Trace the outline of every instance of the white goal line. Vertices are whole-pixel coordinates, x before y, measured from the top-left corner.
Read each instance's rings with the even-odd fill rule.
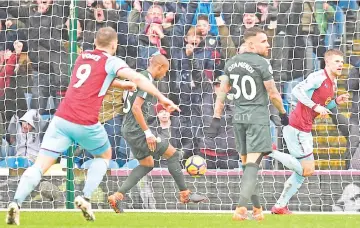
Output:
[[[158,209],[160,210],[152,209],[125,209],[125,213],[191,213],[214,214],[230,214],[234,212],[230,210],[170,210]],[[298,215],[359,215],[360,217],[360,212],[353,211],[350,211],[346,212],[293,212],[293,214]],[[81,211],[77,209],[21,209],[21,211],[30,212],[66,212],[77,213]],[[96,212],[100,212],[115,213],[112,209],[95,209],[92,211]],[[7,209],[1,208],[0,211],[1,212],[7,211]],[[272,212],[268,211],[264,211],[264,214],[269,214]]]

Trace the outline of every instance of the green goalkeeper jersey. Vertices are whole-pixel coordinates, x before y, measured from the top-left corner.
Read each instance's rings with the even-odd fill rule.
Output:
[[[140,97],[144,99],[144,102],[142,106],[142,111],[145,121],[147,121],[149,116],[150,108],[154,107],[153,106],[153,103],[155,99],[154,96],[151,95],[146,92],[143,91],[138,88],[136,91],[132,92],[126,91],[126,94],[124,95],[125,99],[124,106],[124,110],[125,116],[123,122],[122,131],[127,132],[142,131],[141,127],[140,126],[137,122],[131,110],[133,104],[136,98],[136,97]],[[153,81],[153,79],[150,73],[146,70],[139,73],[151,81]]]
[[[269,98],[263,82],[273,79],[272,73],[272,68],[268,60],[258,54],[252,53],[243,53],[233,57],[227,61],[224,68],[225,74],[229,77],[232,88],[232,96],[234,100],[235,110],[233,119],[233,123],[265,124],[269,126]]]

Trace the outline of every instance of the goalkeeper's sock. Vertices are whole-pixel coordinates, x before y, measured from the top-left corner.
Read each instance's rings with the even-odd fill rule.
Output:
[[[289,154],[278,152],[280,151],[274,150],[269,156],[279,161],[286,167],[292,170],[298,174],[301,175],[303,174],[303,169],[301,164],[296,158]]]
[[[261,208],[261,206],[259,194],[259,186],[260,188],[259,184],[258,179],[255,187],[255,190],[252,196],[251,197],[251,201],[254,207],[259,208]],[[246,168],[246,165],[243,165],[242,168],[244,172]]]
[[[249,200],[254,193],[255,188],[257,183],[257,174],[259,169],[259,165],[255,163],[248,163],[247,162],[245,172],[244,170],[243,176],[241,180],[241,187],[240,196],[239,207],[246,207]]]
[[[154,168],[152,167],[146,167],[140,165],[133,169],[133,170],[122,185],[121,186],[118,192],[125,194],[126,193],[139,182],[141,178],[142,178],[147,174]]]
[[[301,186],[304,181],[305,177],[301,176],[296,173],[293,173],[285,183],[284,185],[284,189],[280,197],[275,205],[275,207],[280,208],[285,207],[288,203],[290,199],[298,190]]]
[[[101,158],[94,158],[89,168],[87,173],[87,177],[83,191],[84,197],[88,199],[90,199],[92,194],[99,185],[101,182],[103,178],[106,173],[109,163],[109,160]]]
[[[42,171],[40,167],[33,165],[34,166],[29,167],[23,174],[21,178],[15,194],[14,200],[21,208],[21,205],[25,199],[35,188],[39,183],[41,179],[42,175]]]
[[[178,149],[177,149],[173,156],[168,159],[167,158],[168,164],[168,169],[170,173],[175,181],[180,191],[188,190],[187,189],[187,187],[185,183],[185,179],[183,174],[182,172],[182,168],[180,162],[180,158],[181,154]]]

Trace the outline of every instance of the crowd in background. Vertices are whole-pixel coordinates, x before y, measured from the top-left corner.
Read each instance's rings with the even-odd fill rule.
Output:
[[[147,68],[149,58],[156,53],[163,53],[170,60],[170,71],[163,81],[156,82],[159,89],[180,106],[181,113],[169,113],[154,101],[153,117],[147,121],[162,140],[170,140],[175,147],[182,148],[184,159],[195,154],[206,157],[208,168],[232,169],[239,168],[239,155],[235,149],[234,136],[231,122],[233,110],[231,93],[226,101],[225,114],[221,120],[222,126],[219,136],[213,140],[204,136],[202,127],[210,125],[214,103],[225,61],[239,53],[244,31],[248,28],[259,26],[267,32],[271,49],[269,60],[272,66],[274,79],[287,107],[297,104],[291,97],[291,90],[299,82],[305,79],[308,74],[324,66],[323,55],[328,48],[341,48],[345,26],[344,18],[353,18],[356,23],[359,6],[357,0],[321,1],[283,1],[279,0],[251,1],[203,1],[185,0],[180,1],[98,0],[77,1],[77,53],[94,49],[94,40],[96,31],[103,27],[110,26],[118,32],[118,49],[116,55],[125,60],[130,67],[140,71]],[[0,2],[0,110],[2,122],[0,128],[2,142],[0,166],[7,167],[27,167],[32,165],[39,149],[42,136],[61,99],[65,95],[69,80],[70,57],[69,44],[70,35],[69,30],[70,1],[62,0],[8,0]],[[125,141],[121,136],[121,126],[124,114],[124,91],[110,88],[104,99],[103,107],[99,119],[108,133],[113,151],[113,159],[110,168],[132,167],[137,166]],[[350,160],[359,144],[359,111],[358,104],[360,59],[355,56],[350,59],[354,67],[350,73],[349,85],[354,101],[350,121],[342,120],[349,126],[341,132],[352,142],[347,153]],[[87,168],[91,162],[91,157],[87,152],[74,145],[76,167]],[[281,135],[279,119],[274,109],[270,106],[274,146],[282,147],[278,140]],[[157,167],[166,167],[166,162],[157,157]],[[63,159],[68,155],[64,150]],[[335,118],[334,121],[343,121]]]

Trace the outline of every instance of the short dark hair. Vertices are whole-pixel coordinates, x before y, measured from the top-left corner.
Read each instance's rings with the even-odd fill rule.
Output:
[[[208,15],[203,14],[199,14],[197,18],[197,21],[201,20],[205,20],[205,21],[209,22],[209,18]]]
[[[243,37],[245,41],[250,38],[256,36],[257,34],[262,33],[266,34],[266,32],[262,29],[258,27],[251,27],[253,28],[246,29],[244,33],[244,37]]]

